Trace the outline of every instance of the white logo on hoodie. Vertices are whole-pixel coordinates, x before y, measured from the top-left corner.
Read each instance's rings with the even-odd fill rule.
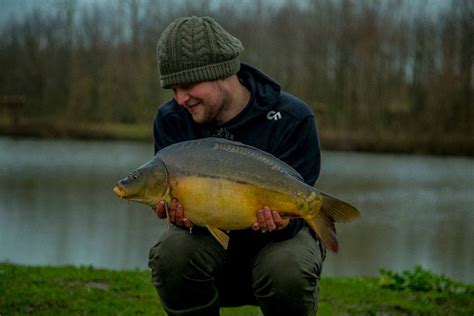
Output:
[[[276,120],[274,121],[281,119],[282,117],[281,113],[280,112],[270,111],[269,113],[268,111],[267,118],[269,120]]]

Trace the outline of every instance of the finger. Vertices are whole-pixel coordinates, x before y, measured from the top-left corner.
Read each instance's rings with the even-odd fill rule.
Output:
[[[252,228],[255,232],[256,231],[260,230],[260,226],[258,222],[256,222],[252,224]]]
[[[282,218],[278,212],[274,211],[273,211],[272,215],[273,215],[275,223],[277,227],[277,229],[283,229],[287,227],[290,221],[290,218]]]
[[[281,217],[279,213],[275,211],[272,211],[272,214],[273,220],[275,224],[277,230],[284,228],[285,224],[283,219]]]
[[[193,223],[188,219],[185,216],[182,221],[183,225],[188,228],[192,228],[193,227]]]
[[[272,231],[276,229],[276,226],[274,222],[271,210],[267,207],[264,207],[264,211],[263,213],[265,218],[267,230],[271,232]]]
[[[158,216],[161,219],[165,219],[167,217],[166,210],[166,202],[162,201],[160,201],[157,206],[155,210],[155,212]]]
[[[267,228],[266,225],[266,221],[264,215],[264,210],[262,209],[258,211],[257,212],[257,222],[261,231],[264,232],[265,232]]]
[[[182,205],[178,202],[176,202],[175,219],[175,224],[179,226],[181,226],[183,225],[184,211]]]
[[[160,215],[159,204],[156,204],[156,206],[152,206],[152,209],[154,213],[158,216]]]
[[[173,199],[171,203],[171,205],[168,211],[169,220],[171,223],[175,223],[176,216],[175,218],[177,202],[176,199]]]

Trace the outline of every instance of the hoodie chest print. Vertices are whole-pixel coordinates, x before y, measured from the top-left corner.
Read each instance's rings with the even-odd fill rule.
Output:
[[[234,140],[234,135],[231,133],[225,128],[220,128],[216,130],[212,136],[226,139],[230,140]]]

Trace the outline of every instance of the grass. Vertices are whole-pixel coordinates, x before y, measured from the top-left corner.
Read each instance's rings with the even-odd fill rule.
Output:
[[[35,267],[0,263],[0,315],[30,314],[47,315],[91,314],[98,315],[128,315],[132,314],[165,315],[150,281],[149,271],[114,271],[84,267]],[[474,291],[472,286],[454,282],[456,286],[454,290],[444,290],[429,288],[422,291],[416,290],[403,282],[395,289],[391,287],[400,275],[387,273],[379,277],[323,277],[320,286],[320,301],[318,315],[433,315],[472,315],[474,311]],[[236,308],[222,308],[222,316],[238,315],[259,315],[259,309],[253,305]],[[443,277],[438,277],[446,282],[452,282]],[[421,279],[426,276],[420,274]]]

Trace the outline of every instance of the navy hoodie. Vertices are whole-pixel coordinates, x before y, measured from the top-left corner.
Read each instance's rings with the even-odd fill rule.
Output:
[[[167,102],[160,106],[155,119],[153,127],[155,153],[165,147],[178,142],[209,137],[219,137],[244,143],[268,152],[289,164],[300,173],[307,184],[314,185],[319,175],[320,169],[320,144],[313,114],[306,104],[294,96],[282,91],[279,85],[276,81],[252,66],[242,63],[240,70],[237,74],[241,82],[251,93],[249,104],[234,118],[223,125],[218,126],[212,123],[200,124],[194,122],[191,115],[186,108],[177,104],[174,99]],[[292,219],[287,227],[283,230],[265,234],[250,229],[231,232],[229,249],[241,250],[250,248],[259,249],[271,240],[284,240],[296,235],[304,224],[303,219]]]

